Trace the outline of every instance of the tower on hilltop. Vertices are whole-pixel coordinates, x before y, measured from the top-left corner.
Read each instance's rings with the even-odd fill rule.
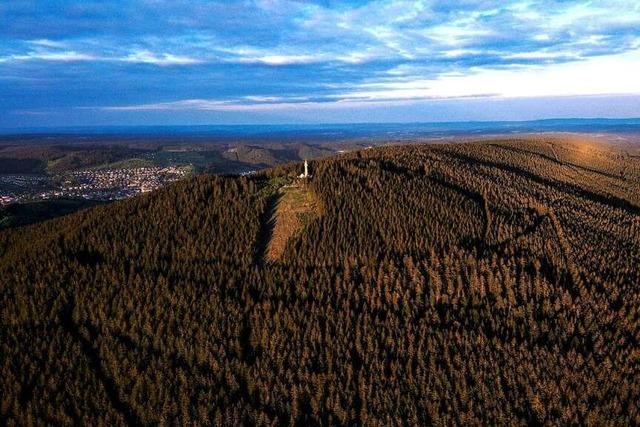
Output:
[[[311,176],[308,172],[308,162],[305,158],[304,163],[304,172],[298,176],[300,177],[298,178],[305,179],[310,178]]]

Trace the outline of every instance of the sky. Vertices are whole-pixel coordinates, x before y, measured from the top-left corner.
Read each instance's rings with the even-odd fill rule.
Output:
[[[332,0],[248,0],[244,1],[166,0],[0,0],[0,128],[60,126],[389,122],[423,122],[479,120],[522,120],[565,117],[640,117],[640,2],[631,0],[583,1],[557,0],[476,1]]]

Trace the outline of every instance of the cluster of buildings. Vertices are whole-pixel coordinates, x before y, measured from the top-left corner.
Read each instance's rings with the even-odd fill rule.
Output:
[[[69,198],[80,198],[92,200],[119,200],[155,190],[169,183],[182,179],[190,173],[190,167],[169,166],[167,167],[146,167],[123,169],[86,170],[71,172],[57,176],[0,175],[0,205],[13,203],[64,197]]]
[[[35,197],[49,192],[52,187],[52,182],[49,176],[35,175],[5,174],[0,174],[0,205],[4,205],[21,201],[27,197]]]

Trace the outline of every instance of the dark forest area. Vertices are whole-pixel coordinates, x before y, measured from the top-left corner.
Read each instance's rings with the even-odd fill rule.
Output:
[[[539,137],[458,144],[391,146],[343,154],[310,163],[312,178],[301,184],[316,197],[323,210],[309,216],[274,260],[265,256],[274,201],[280,188],[300,172],[300,164],[287,164],[245,177],[197,176],[144,196],[93,208],[36,225],[0,231],[0,425],[67,424],[99,425],[196,424],[232,425],[640,425],[640,161],[623,150],[585,140]]]

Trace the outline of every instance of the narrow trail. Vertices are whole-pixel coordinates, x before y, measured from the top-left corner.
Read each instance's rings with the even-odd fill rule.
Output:
[[[553,144],[549,143],[549,147],[550,147],[556,162],[563,164],[563,163],[558,156],[556,150],[555,151],[555,147]]]

